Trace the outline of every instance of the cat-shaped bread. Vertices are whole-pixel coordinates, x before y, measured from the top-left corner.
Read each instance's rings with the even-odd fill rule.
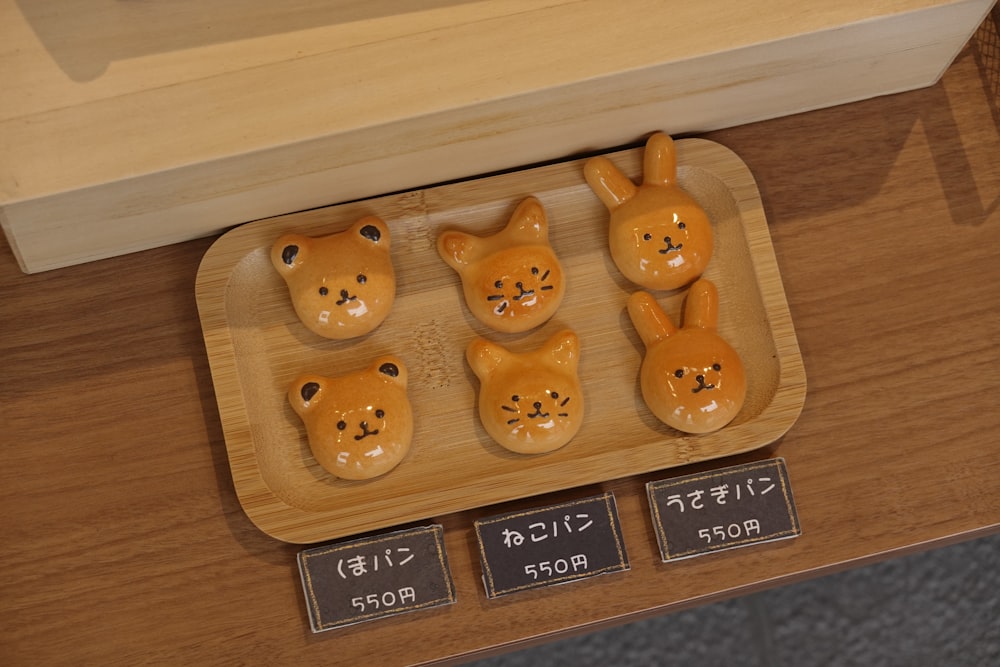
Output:
[[[541,325],[553,315],[561,303],[565,290],[564,272],[548,240],[548,223],[544,209],[537,198],[529,197],[519,204],[503,230],[489,237],[479,237],[456,230],[445,231],[437,238],[437,249],[443,260],[460,275],[467,307],[474,317],[496,331],[507,333],[523,332]]]
[[[518,453],[535,454],[553,451],[567,444],[579,430],[584,416],[584,399],[578,375],[579,353],[579,338],[569,330],[552,335],[539,349],[522,353],[516,353],[482,338],[475,339],[467,348],[466,359],[481,383],[478,404],[480,420],[487,433],[501,446]]]
[[[584,165],[584,176],[590,187],[610,211],[609,248],[612,259],[625,277],[640,286],[654,290],[668,290],[683,287],[699,277],[706,268],[713,252],[713,233],[708,217],[700,205],[678,185],[675,148],[671,136],[659,132],[649,138],[645,146],[643,182],[638,187],[606,157],[594,157]]]
[[[678,330],[650,293],[640,291],[631,295],[627,304],[628,313],[646,349],[640,372],[641,391],[646,404],[656,417],[673,428],[689,433],[707,433],[720,429],[731,421],[741,409],[746,395],[746,379],[743,364],[736,351],[717,333],[718,295],[714,284],[706,279],[700,279],[691,286],[685,302],[683,328]]]
[[[308,374],[299,377],[290,384],[287,395],[290,404],[305,426],[311,451],[319,464],[332,475],[349,480],[369,479],[386,473],[399,464],[409,450],[413,433],[413,413],[407,394],[407,369],[401,360],[393,356],[385,356],[377,359],[365,370],[336,377]]]
[[[317,238],[294,234],[286,234],[277,239],[272,246],[271,259],[273,265],[286,282],[294,308],[300,320],[308,329],[321,336],[337,340],[353,338],[371,332],[386,318],[394,302],[396,281],[390,254],[390,235],[388,225],[378,217],[366,216],[344,231]]]

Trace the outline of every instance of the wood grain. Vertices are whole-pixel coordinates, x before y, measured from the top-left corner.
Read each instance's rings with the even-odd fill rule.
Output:
[[[766,8],[737,0],[667,6],[653,0],[637,0],[618,9],[600,0],[403,1],[303,0],[291,12],[261,1],[141,3],[110,0],[59,0],[44,3],[2,0],[0,10],[6,46],[0,53],[5,94],[0,99],[0,210],[4,229],[25,270],[34,272],[197,237],[252,220],[470,176],[636,141],[653,127],[675,134],[699,132],[928,85],[934,82],[987,12],[992,0],[884,0],[804,6],[795,0],[769,0]]]
[[[769,444],[786,432],[800,412],[805,393],[805,376],[760,200],[750,172],[734,153],[713,142],[691,139],[678,142],[680,183],[706,209],[714,231],[715,251],[705,275],[720,289],[720,332],[740,353],[750,381],[744,408],[724,430],[698,436],[684,435],[660,423],[645,406],[636,379],[644,350],[625,312],[625,300],[636,288],[618,273],[607,250],[607,211],[582,179],[582,160],[262,221],[230,231],[211,247],[200,268],[196,289],[237,492],[250,517],[268,534],[290,542],[315,542],[552,491],[744,452]],[[411,453],[395,470],[376,480],[355,482],[333,478],[312,458],[303,426],[286,401],[287,385],[304,372],[332,376],[358,371],[386,353],[400,356],[409,369],[409,397],[417,417]],[[327,341],[309,332],[297,319],[284,284],[270,264],[270,247],[279,236],[290,231],[315,236],[341,231],[365,215],[378,215],[390,225],[399,285],[391,316],[371,335],[348,341]],[[536,349],[546,338],[568,327],[583,340],[580,376],[587,408],[583,427],[570,444],[544,456],[515,455],[492,442],[477,419],[476,382],[465,362],[466,346],[478,336],[521,351]],[[497,334],[473,319],[464,303],[458,276],[438,257],[435,240],[443,230],[458,229],[479,235],[495,233],[505,225],[514,206],[529,194],[540,198],[550,222],[550,241],[566,271],[567,295],[553,319],[525,335]],[[641,178],[641,148],[611,155],[632,179]],[[685,289],[655,293],[679,326]]]
[[[799,418],[783,439],[758,451],[674,469],[667,476],[775,456],[785,457],[803,531],[801,538],[668,564],[660,563],[643,486],[655,473],[433,518],[443,524],[458,601],[447,608],[311,635],[291,545],[270,538],[252,524],[237,501],[195,301],[195,275],[212,240],[196,241],[43,274],[24,276],[6,246],[0,246],[0,609],[0,661],[4,664],[369,664],[395,665],[463,660],[705,603],[1000,531],[1000,416],[995,399],[1000,392],[1000,182],[997,68],[973,42],[937,84],[927,89],[730,129],[705,137],[732,149],[749,165],[760,189],[781,276],[809,380],[809,393]],[[631,571],[488,602],[483,592],[471,521],[505,509],[604,491],[616,493]]]

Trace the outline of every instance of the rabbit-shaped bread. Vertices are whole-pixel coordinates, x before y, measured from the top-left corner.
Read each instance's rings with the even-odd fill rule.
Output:
[[[707,433],[720,429],[731,421],[741,409],[746,395],[746,379],[743,365],[736,351],[717,334],[718,296],[715,285],[706,279],[700,279],[691,286],[685,303],[683,328],[677,329],[651,294],[642,291],[632,294],[627,305],[629,315],[647,350],[640,371],[641,391],[646,404],[656,417],[673,428],[689,433]]]
[[[461,279],[466,303],[471,313],[482,323],[499,332],[514,333],[526,331],[542,324],[552,316],[561,303],[565,290],[564,272],[548,240],[548,224],[545,212],[538,199],[530,196],[518,205],[505,228],[490,237],[479,237],[455,230],[442,232],[437,239],[437,248],[442,259],[458,273]]]
[[[714,250],[712,227],[705,212],[697,202],[677,184],[677,170],[675,149],[672,137],[659,132],[649,138],[645,146],[643,183],[637,186],[605,157],[594,157],[585,164],[584,173],[587,183],[610,211],[609,240],[610,253],[615,263],[626,278],[647,289],[660,290],[676,289],[692,282],[704,272]]]
[[[571,440],[582,424],[584,407],[582,390],[577,373],[579,358],[579,338],[569,330],[552,335],[539,349],[523,353],[516,353],[482,338],[474,339],[467,349],[467,361],[481,382],[479,397],[479,415],[485,430],[497,443],[514,452],[529,454],[545,453],[560,448]]]
[[[396,286],[395,274],[390,255],[390,233],[385,222],[374,216],[366,216],[344,231],[317,238],[294,234],[284,234],[274,242],[271,252],[272,264],[285,281],[295,310],[302,323],[314,333],[327,338],[341,340],[364,335],[375,329],[387,316],[394,301]]]
[[[401,360],[393,356],[384,356],[375,360],[368,368],[358,372],[332,377],[311,374],[301,376],[292,382],[287,393],[288,402],[305,424],[310,448],[317,462],[332,475],[349,480],[369,479],[386,473],[399,464],[409,450],[413,433],[413,413],[407,394],[407,369]]]

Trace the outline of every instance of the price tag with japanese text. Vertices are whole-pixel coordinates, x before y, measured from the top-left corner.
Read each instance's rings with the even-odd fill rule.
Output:
[[[455,591],[445,552],[442,526],[434,525],[395,532],[357,540],[307,549],[297,555],[312,631],[319,632],[342,626],[455,602]]]
[[[653,521],[663,561],[685,558],[724,549],[739,547],[761,542],[794,537],[801,533],[784,459],[779,458],[648,483],[647,489]]]
[[[479,543],[484,585],[489,598],[524,590],[568,582],[601,574],[628,570],[629,566],[613,493],[606,493],[598,496],[476,520],[475,529]]]

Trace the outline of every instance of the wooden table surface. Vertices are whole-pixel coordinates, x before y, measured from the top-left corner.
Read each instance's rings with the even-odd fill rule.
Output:
[[[0,250],[0,662],[6,665],[80,663],[401,664],[470,658],[709,602],[996,532],[1000,527],[1000,62],[995,33],[978,35],[932,88],[712,133],[706,137],[736,150],[757,177],[808,377],[808,396],[798,423],[777,443],[750,454],[575,490],[574,497],[611,489],[617,496],[631,571],[486,601],[471,523],[497,507],[431,518],[443,525],[458,599],[455,605],[311,635],[295,561],[299,547],[268,538],[246,519],[234,492],[193,295],[196,270],[212,238],[36,275],[21,275],[6,245]],[[798,538],[666,564],[660,562],[643,487],[650,479],[776,456],[786,459],[804,534]]]

